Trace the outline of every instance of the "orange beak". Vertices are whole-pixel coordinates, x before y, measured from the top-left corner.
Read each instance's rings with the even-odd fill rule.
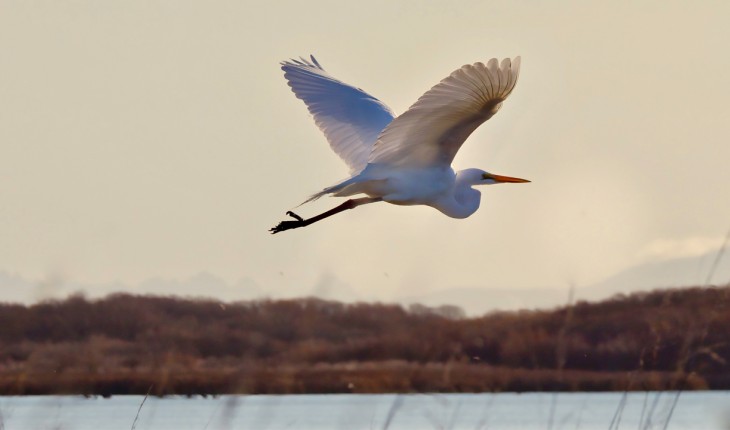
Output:
[[[484,179],[491,179],[499,183],[527,183],[532,181],[524,179],[506,176],[492,174],[486,173],[488,174],[484,174]]]

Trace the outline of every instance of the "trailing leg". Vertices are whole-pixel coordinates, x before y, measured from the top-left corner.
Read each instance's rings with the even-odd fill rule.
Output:
[[[350,199],[330,210],[308,219],[304,219],[290,210],[285,214],[295,219],[294,221],[283,221],[269,230],[273,235],[282,231],[297,228],[304,227],[311,224],[341,212],[347,210],[352,209],[358,206],[381,201],[383,199],[378,197],[374,198],[366,197],[367,198]]]

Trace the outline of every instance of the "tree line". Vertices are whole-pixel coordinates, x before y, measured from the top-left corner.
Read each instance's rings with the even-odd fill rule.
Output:
[[[617,296],[598,303],[580,302],[554,309],[491,313],[470,319],[454,306],[435,308],[374,303],[342,303],[312,298],[284,300],[262,300],[228,303],[210,300],[116,294],[94,301],[78,295],[59,301],[48,301],[32,305],[0,304],[0,394],[34,394],[57,393],[106,394],[146,393],[151,388],[155,394],[285,393],[326,392],[410,392],[567,390],[730,389],[730,287],[714,288],[696,287]]]

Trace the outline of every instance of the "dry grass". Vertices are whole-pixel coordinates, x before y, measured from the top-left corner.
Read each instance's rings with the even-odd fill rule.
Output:
[[[559,391],[602,391],[712,389],[730,389],[730,287],[670,290],[619,297],[599,303],[580,302],[555,310],[496,313],[477,318],[456,318],[432,312],[411,313],[398,306],[375,304],[345,304],[312,299],[225,304],[219,302],[119,295],[91,302],[79,297],[32,306],[0,305],[0,394],[144,394],[152,384],[154,395],[248,393],[319,393]]]

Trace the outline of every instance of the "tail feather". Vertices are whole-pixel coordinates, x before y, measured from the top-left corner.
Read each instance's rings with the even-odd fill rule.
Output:
[[[304,201],[297,206],[298,207],[303,205],[317,200],[323,196],[329,193],[328,188],[325,188],[325,189],[321,191],[311,195]]]
[[[313,194],[303,202],[299,205],[297,207],[301,206],[308,203],[315,201],[324,196],[328,194],[333,194],[337,193],[341,191],[348,186],[356,182],[355,178],[350,178],[335,185],[326,188],[319,192]]]

